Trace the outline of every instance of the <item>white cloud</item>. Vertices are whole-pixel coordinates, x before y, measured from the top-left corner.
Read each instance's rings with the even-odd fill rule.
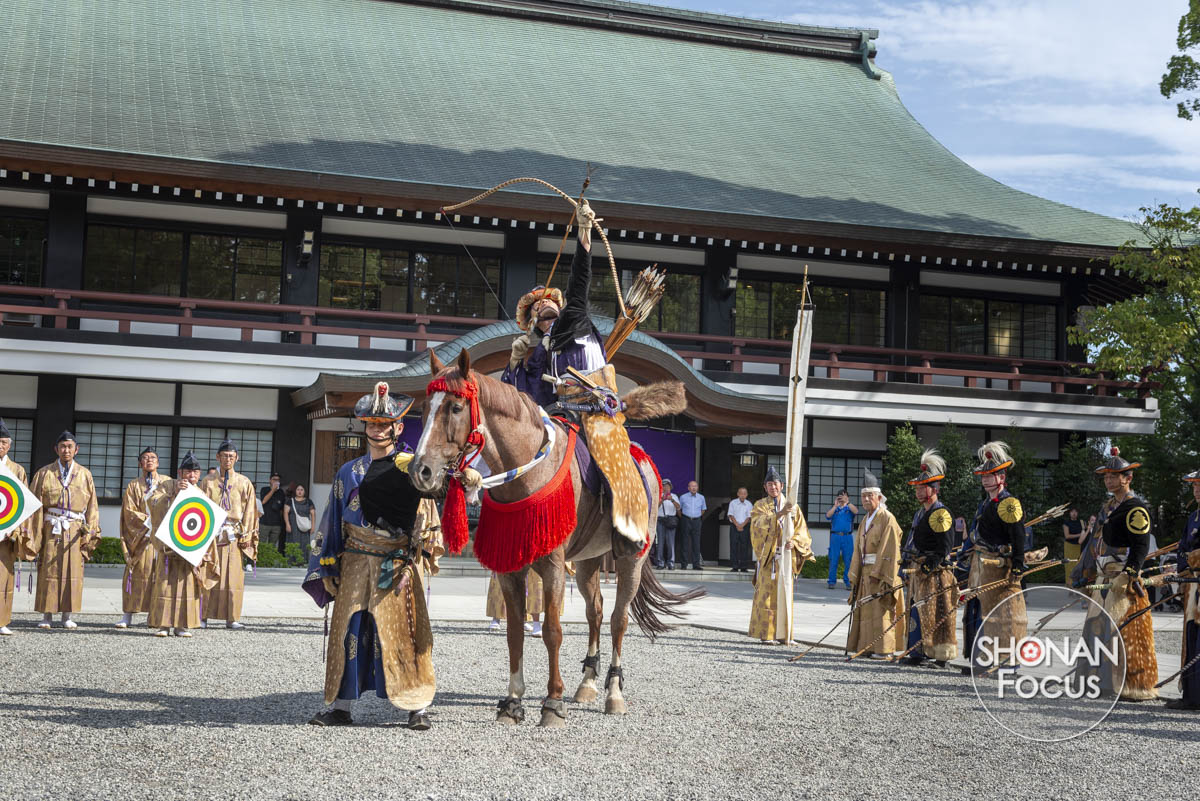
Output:
[[[976,169],[999,180],[1019,178],[1023,180],[1095,186],[1107,185],[1121,188],[1179,195],[1194,193],[1200,184],[1198,179],[1177,178],[1149,170],[1163,166],[1161,157],[1153,154],[1133,156],[1104,157],[1073,153],[1031,155],[1025,154],[1003,155],[994,154],[964,155],[962,159]],[[1190,169],[1200,169],[1200,158],[1195,158],[1186,163]]]
[[[1015,103],[1007,105],[982,107],[977,110],[1008,121],[1026,124],[1057,126],[1096,131],[1145,139],[1175,153],[1197,155],[1200,151],[1200,125],[1177,118],[1173,107],[1158,104],[1130,103],[1077,104],[1069,103]]]
[[[1045,79],[1059,83],[1086,86],[1098,91],[1154,89],[1174,48],[1175,28],[1187,5],[1187,0],[1153,0],[1137,4],[1119,0],[985,0],[976,3],[957,0],[924,0],[907,3],[877,0],[852,13],[840,2],[789,14],[786,21],[817,25],[848,25],[879,28],[880,66],[895,62],[937,64],[958,83],[1012,84]]]

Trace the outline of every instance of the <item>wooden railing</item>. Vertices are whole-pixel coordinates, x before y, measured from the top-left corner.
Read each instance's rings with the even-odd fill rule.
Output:
[[[128,334],[135,323],[176,326],[180,337],[194,337],[196,327],[237,330],[241,341],[251,342],[256,331],[293,332],[301,345],[319,345],[318,335],[354,337],[359,349],[372,348],[371,339],[406,341],[406,352],[421,351],[433,344],[451,340],[469,330],[492,324],[495,319],[144,295],[1,285],[0,301],[0,325],[29,325],[26,315],[47,318],[56,329],[68,329],[70,319],[116,321],[118,332]],[[1107,397],[1124,390],[1136,390],[1139,397],[1147,396],[1152,383],[1117,381],[1103,375],[1088,375],[1090,365],[1054,360],[1026,359],[909,349],[814,343],[810,363],[817,375],[832,379],[844,378],[843,371],[852,371],[875,382],[912,382],[930,385],[939,377],[969,388],[986,387],[991,381],[1016,392],[1029,383],[1048,385],[1051,393],[1090,393]],[[674,349],[684,360],[722,372],[784,375],[789,361],[790,343],[786,341],[692,333],[648,332]]]

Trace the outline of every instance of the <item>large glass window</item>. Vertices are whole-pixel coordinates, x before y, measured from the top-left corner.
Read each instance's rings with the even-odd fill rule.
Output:
[[[89,225],[88,229],[85,256],[84,289],[126,293],[174,296],[180,295],[184,258],[184,236],[182,232],[97,225]]]
[[[1057,311],[1053,305],[933,295],[922,295],[920,299],[920,347],[934,351],[1014,357],[1052,359],[1056,357]]]
[[[327,244],[322,249],[318,303],[323,306],[397,312],[411,312],[468,317],[500,317],[498,305],[492,292],[498,290],[500,278],[500,258],[475,255],[479,270],[469,257],[435,252],[383,249],[349,245]]]
[[[882,290],[841,287],[809,284],[815,309],[813,320],[813,338],[814,342],[882,347],[886,340],[886,293]],[[750,338],[789,339],[792,335],[802,294],[801,284],[796,282],[748,279],[739,282],[736,297],[736,334]]]
[[[379,249],[345,245],[330,245],[322,248],[319,304],[324,306],[381,311],[404,312],[409,310],[408,286],[409,282],[410,258],[408,251]]]
[[[187,262],[187,294],[191,297],[277,304],[281,298],[282,246],[281,241],[210,234],[191,234]]]
[[[75,432],[78,446],[77,461],[91,471],[98,499],[120,499],[123,490],[122,477],[122,458],[124,450],[124,425],[117,423],[84,423],[77,423]]]
[[[86,289],[127,293],[176,296],[183,294],[191,297],[278,304],[281,299],[283,240],[103,225],[88,225],[85,252],[84,285]]]
[[[128,482],[138,477],[138,457],[142,450],[149,445],[155,447],[160,459],[159,473],[173,476],[171,447],[172,429],[168,426],[136,425],[131,424],[79,422],[75,431],[79,448],[78,461],[92,472],[98,499],[120,500]]]
[[[46,233],[46,223],[41,220],[17,217],[0,217],[0,284],[8,284],[20,286],[42,286],[44,242]]]
[[[4,422],[12,435],[12,441],[8,455],[8,459],[21,465],[26,469],[27,476],[30,480],[36,468],[32,463],[33,420],[28,418],[21,418],[7,417]]]
[[[183,426],[179,430],[178,453],[183,454],[190,449],[201,463],[216,464],[216,452],[221,442],[227,438],[232,439],[238,449],[239,460],[234,469],[250,478],[254,483],[257,489],[268,482],[272,471],[273,451],[273,430],[194,427]]]
[[[700,298],[701,276],[673,271],[668,265],[664,294],[649,316],[641,325],[643,330],[686,333],[695,333],[700,331]],[[593,271],[589,291],[589,306],[598,313],[616,319],[619,309],[608,263],[598,257],[593,263]],[[623,293],[628,292],[638,272],[648,265],[618,260],[618,265]],[[569,263],[561,259],[552,282],[565,292]],[[538,264],[536,276],[539,284],[546,283],[553,261],[543,261]]]
[[[411,258],[412,312],[478,318],[501,316],[497,301],[493,293],[498,289],[500,278],[500,258],[477,256],[474,263],[466,256],[428,252],[415,252]]]
[[[860,506],[859,499],[863,485],[864,469],[869,470],[876,476],[882,475],[882,460],[877,458],[855,458],[819,456],[812,456],[808,458],[807,485],[807,502],[806,517],[811,525],[825,523],[825,512],[833,505],[838,490],[846,489],[855,506]]]

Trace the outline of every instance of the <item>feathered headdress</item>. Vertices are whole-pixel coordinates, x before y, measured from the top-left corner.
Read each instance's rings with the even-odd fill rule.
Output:
[[[920,474],[915,478],[908,481],[908,485],[921,485],[936,484],[945,478],[945,462],[935,449],[927,449],[922,453],[921,460]]]
[[[974,468],[973,473],[980,476],[992,474],[1007,470],[1015,465],[1008,452],[1008,445],[1002,441],[993,441],[986,443],[978,449],[977,454],[980,464]]]

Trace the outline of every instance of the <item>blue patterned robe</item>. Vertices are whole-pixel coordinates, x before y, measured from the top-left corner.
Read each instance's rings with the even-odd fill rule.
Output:
[[[1178,570],[1184,575],[1192,575],[1196,572],[1189,569],[1187,558],[1189,552],[1200,548],[1200,509],[1190,514],[1185,527],[1185,532],[1179,544],[1176,556]],[[1189,704],[1200,705],[1200,663],[1196,663],[1180,676],[1180,686],[1183,700]],[[1184,640],[1181,667],[1197,657],[1200,652],[1200,624],[1185,618],[1183,636]],[[1196,585],[1181,585],[1185,593],[1194,593]],[[1184,612],[1191,612],[1190,606]]]

